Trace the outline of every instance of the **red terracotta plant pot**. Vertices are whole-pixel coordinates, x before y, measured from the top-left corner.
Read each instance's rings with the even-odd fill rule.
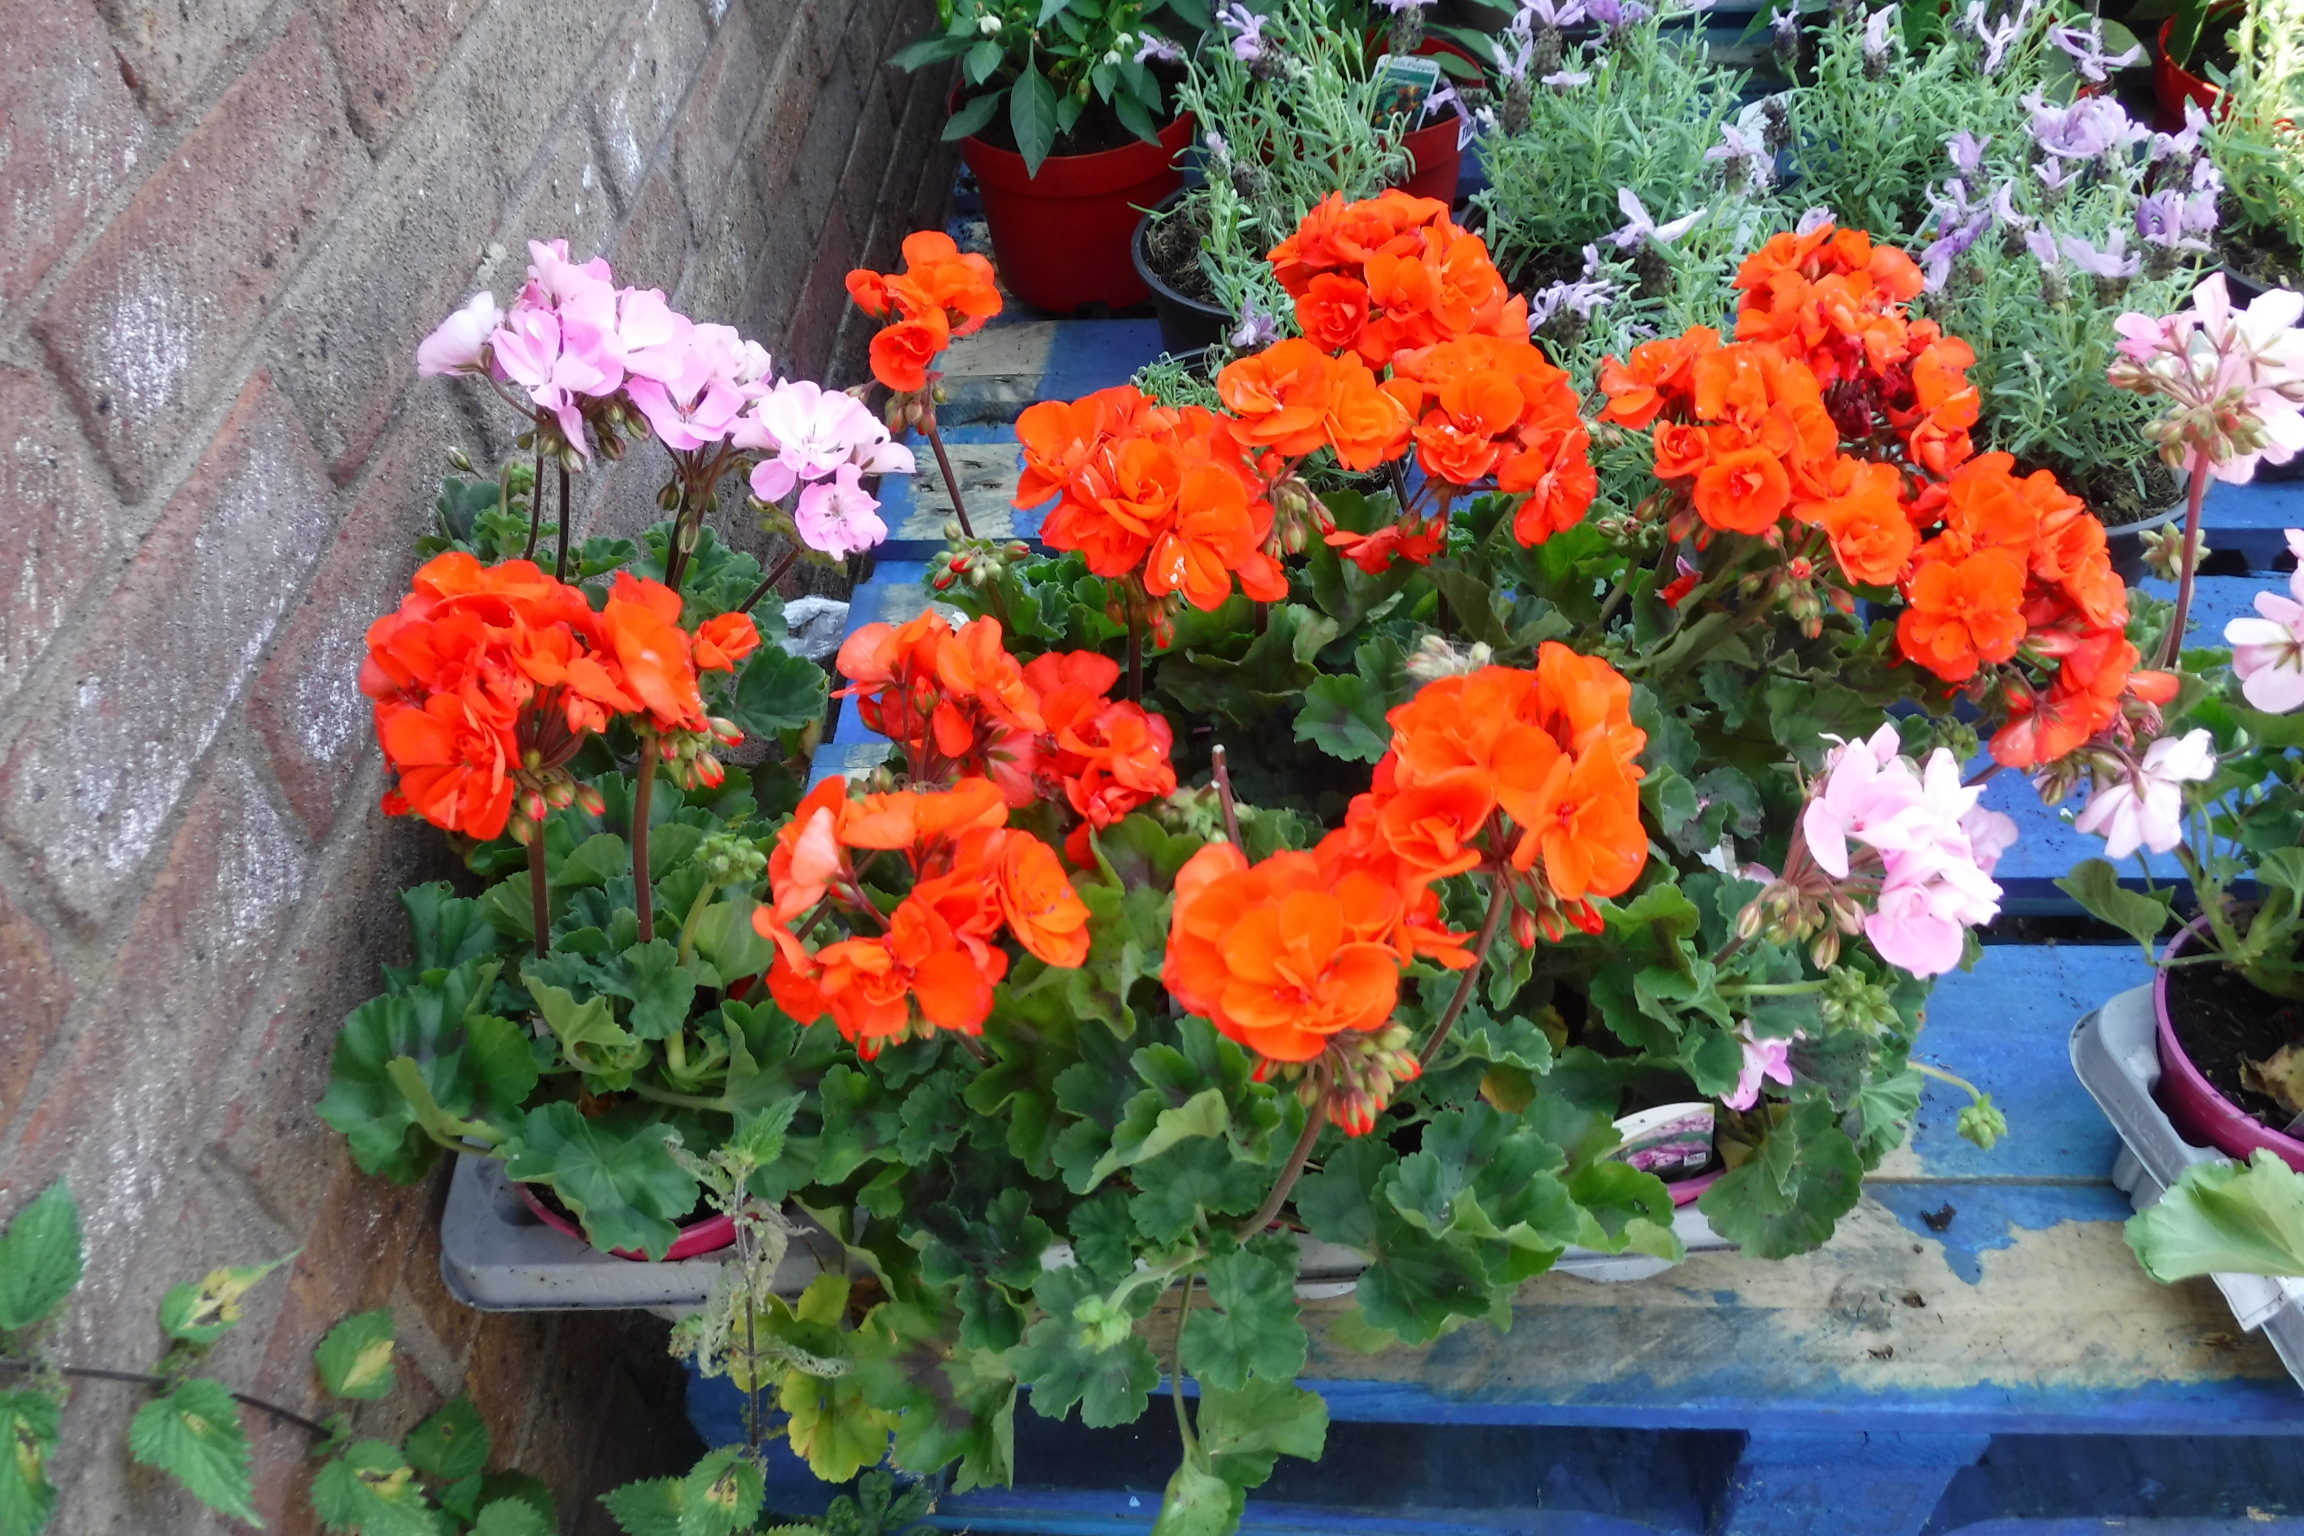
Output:
[[[2190,100],[2212,115],[2218,112],[2221,89],[2172,59],[2169,44],[2178,17],[2172,16],[2164,20],[2157,36],[2157,46],[2153,62],[2153,81],[2159,126],[2163,131],[2176,132],[2183,128],[2185,100]],[[2238,16],[2239,5],[2219,5],[2212,9],[2200,35],[2204,46],[2219,18]]]
[[[1429,123],[1404,135],[1403,146],[1411,156],[1412,170],[1408,177],[1396,185],[1413,196],[1430,198],[1453,205],[1461,172],[1462,151],[1459,140],[1460,117],[1453,110],[1447,118]],[[1441,39],[1428,37],[1414,50],[1417,56],[1453,55],[1477,65],[1478,61],[1461,47]],[[1382,51],[1382,33],[1372,39],[1372,50]],[[1444,82],[1454,79],[1444,74]]]
[[[736,1240],[733,1219],[725,1214],[716,1214],[703,1220],[677,1228],[678,1235],[666,1255],[665,1262],[683,1260],[728,1247]],[[528,1183],[512,1180],[512,1186],[524,1204],[546,1225],[566,1235],[589,1242],[580,1226],[542,1200]],[[611,1256],[635,1262],[650,1262],[647,1253],[626,1249],[607,1250]]]
[[[2258,1149],[2270,1150],[2300,1172],[2304,1172],[2304,1142],[2271,1129],[2223,1096],[2189,1059],[2175,1035],[2168,1008],[2167,985],[2169,972],[2163,967],[2156,972],[2153,987],[2161,1076],[2156,1096],[2178,1134],[2191,1144],[2212,1146],[2236,1160],[2245,1161]],[[2174,959],[2204,926],[2207,920],[2201,917],[2174,937],[2167,946],[2163,958]]]
[[[1117,309],[1141,302],[1149,293],[1133,265],[1129,246],[1142,213],[1182,185],[1184,175],[1172,163],[1192,139],[1190,116],[1181,116],[1162,130],[1158,145],[1137,142],[1091,155],[1047,157],[1035,178],[1021,155],[972,136],[962,141],[963,159],[977,177],[1000,278],[1013,295],[1038,308],[1067,316],[1083,305],[1101,303]]]

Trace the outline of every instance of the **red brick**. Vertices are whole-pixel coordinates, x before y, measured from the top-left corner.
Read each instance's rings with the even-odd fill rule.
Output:
[[[529,1467],[522,1457],[538,1381],[549,1354],[555,1321],[566,1314],[502,1312],[484,1314],[474,1338],[463,1385],[489,1427],[499,1465]],[[597,1320],[588,1316],[579,1319],[580,1326],[595,1326]]]
[[[471,102],[483,136],[507,181],[521,181],[558,118],[561,106],[574,95],[618,23],[633,9],[633,0],[530,0],[523,4],[499,4],[487,10],[465,32],[464,60],[458,64],[453,90]]]
[[[766,184],[780,187],[792,176],[829,61],[819,8],[809,5],[790,22],[783,56],[770,75],[769,104],[745,156]]]
[[[149,180],[52,297],[39,322],[44,341],[58,359],[88,430],[133,502],[151,491],[159,466],[177,451],[188,428],[233,381],[226,376],[233,359],[349,190],[367,158],[344,122],[335,77],[311,19],[300,14]]]
[[[369,812],[332,852],[323,886],[307,901],[329,917],[299,933],[255,1006],[261,1025],[238,1045],[224,1072],[222,1101],[206,1134],[216,1160],[244,1176],[255,1199],[285,1229],[302,1230],[321,1218],[345,1158],[343,1140],[312,1111],[326,1090],[334,1043],[346,1015],[380,990],[379,963],[405,963],[408,951],[406,915],[398,894],[405,886],[447,874],[454,866],[442,839],[431,829]]]
[[[379,148],[390,138],[463,29],[482,7],[482,0],[322,0],[318,8],[320,23],[342,79],[347,112],[355,129],[372,148]]]
[[[143,162],[149,132],[111,56],[103,30],[85,4],[62,0],[0,0],[0,35],[8,38],[8,108],[0,118],[0,167],[5,167],[6,192],[0,194],[0,310],[11,306],[32,289],[56,255],[72,241],[95,208]]]
[[[395,1314],[400,1334],[408,1339],[411,1360],[444,1395],[462,1390],[465,1364],[484,1315],[456,1300],[441,1280],[439,1218],[445,1205],[451,1171],[445,1163],[431,1182],[431,1199],[406,1250],[395,1294]]]
[[[267,0],[99,0],[112,28],[122,67],[150,110],[162,118],[174,117],[200,93],[203,82],[230,51],[253,35],[270,5]]]
[[[745,11],[740,6],[730,14],[681,115],[674,146],[676,168],[682,192],[700,233],[711,228],[713,214],[728,191],[737,157],[764,86]]]
[[[691,224],[669,164],[660,163],[649,175],[622,231],[610,251],[618,282],[640,288],[676,289],[687,264]]]
[[[510,288],[526,265],[525,244],[531,240],[568,239],[571,254],[581,261],[606,250],[616,227],[618,213],[606,172],[586,121],[580,118],[570,123],[552,147],[545,167],[522,205],[502,221],[497,239],[507,253],[498,264],[497,288]]]
[[[52,687],[33,724],[0,768],[0,827],[61,901],[88,923],[100,920],[161,838],[198,762],[227,718],[335,523],[335,496],[316,456],[263,373],[247,385],[220,435],[146,540],[124,581]]]
[[[123,515],[107,479],[95,462],[67,405],[48,380],[30,371],[0,368],[0,520],[0,705],[16,693],[55,632],[64,624],[94,577],[109,569],[121,551]]]
[[[276,355],[283,391],[302,416],[338,482],[347,481],[369,454],[414,371],[414,352],[425,336],[472,294],[481,253],[503,201],[503,188],[486,156],[475,153],[472,122],[462,101],[442,98],[402,131],[373,183],[339,221],[327,244],[281,309]]]
[[[574,520],[578,535],[617,537],[638,540],[643,530],[667,518],[656,499],[669,476],[669,461],[662,449],[651,443],[639,443],[618,462],[607,467],[595,485],[580,488],[588,494],[585,501],[572,500],[572,506],[583,506],[583,516]]]
[[[374,753],[370,710],[358,686],[367,626],[395,608],[418,561],[414,541],[435,525],[434,507],[452,446],[474,450],[470,428],[449,398],[448,386],[425,380],[391,428],[345,519],[250,696],[248,713],[291,805],[317,839],[327,835],[360,768]]]
[[[699,248],[677,300],[679,309],[698,320],[726,323],[745,329],[744,297],[768,245],[771,222],[770,212],[751,176],[732,177],[718,211],[704,223]]]
[[[57,962],[46,931],[33,918],[0,896],[0,1128],[4,1128],[23,1099],[45,1050],[60,1030],[72,996],[69,978]]]
[[[830,360],[835,336],[845,305],[845,273],[854,266],[860,251],[846,224],[842,210],[835,204],[829,211],[806,282],[801,291],[781,350],[791,370],[800,377],[821,378]]]
[[[592,87],[590,105],[608,172],[618,193],[628,205],[635,200],[659,139],[673,120],[712,43],[694,0],[646,0],[609,51],[605,70]]]
[[[886,86],[878,74],[864,76],[862,105],[857,119],[855,136],[842,175],[840,191],[846,222],[851,230],[870,230],[888,218],[879,198],[895,155],[896,127],[885,102]]]

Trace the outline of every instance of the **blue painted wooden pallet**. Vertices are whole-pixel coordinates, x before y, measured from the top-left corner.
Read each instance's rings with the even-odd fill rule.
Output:
[[[2119,1234],[2130,1207],[2108,1179],[2118,1139],[2069,1071],[2065,1041],[2075,1019],[2146,975],[2134,948],[1998,946],[1935,993],[1921,1055],[1980,1084],[2007,1110],[2012,1136],[1988,1154],[1954,1134],[1961,1096],[1930,1084],[1910,1144],[1888,1160],[1826,1250],[1781,1264],[1705,1254],[1656,1279],[1619,1287],[1548,1275],[1521,1291],[1508,1333],[1471,1325],[1428,1347],[1361,1356],[1329,1344],[1325,1331],[1349,1302],[1308,1303],[1315,1344],[1306,1380],[1325,1394],[1336,1422],[1326,1462],[1290,1470],[1249,1503],[1251,1532],[1620,1533],[2080,1535],[2304,1532],[2304,1399],[2260,1340],[2241,1336],[2208,1282],[2160,1288],[2141,1275]],[[1147,321],[996,324],[955,350],[946,418],[978,531],[1031,538],[1038,516],[1007,506],[1019,463],[1009,420],[1034,398],[1068,398],[1123,380],[1159,348]],[[1018,1414],[1017,1487],[946,1498],[934,1523],[945,1530],[1087,1533],[1145,1532],[1176,1454],[1165,1414],[1113,1433],[1052,1425],[1026,1409]],[[949,507],[933,470],[889,491],[890,540],[851,612],[851,626],[915,615]],[[2070,909],[2049,881],[2095,847],[2006,774],[1986,796],[2024,825],[1999,873],[2013,910]],[[2213,538],[2261,572],[2282,553],[2279,529],[2304,524],[2304,486],[2217,487],[2208,505]],[[2196,600],[2203,635],[2215,635],[2270,577],[2207,577]],[[819,774],[871,766],[887,748],[847,711],[817,760]],[[725,1383],[696,1383],[693,1413],[719,1439],[738,1433]],[[819,1509],[827,1492],[787,1460],[770,1485],[778,1508]]]

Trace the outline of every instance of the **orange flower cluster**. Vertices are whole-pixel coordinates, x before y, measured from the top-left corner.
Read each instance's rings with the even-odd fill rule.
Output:
[[[1295,231],[1268,254],[1277,279],[1295,301],[1299,329],[1316,348],[1331,354],[1356,353],[1371,369],[1391,365],[1399,355],[1474,334],[1524,342],[1528,336],[1526,301],[1510,293],[1490,259],[1483,240],[1453,223],[1448,204],[1394,190],[1351,204],[1335,193],[1309,212]]]
[[[1091,652],[1047,653],[1022,667],[1004,650],[998,621],[978,618],[955,630],[931,610],[899,628],[884,624],[864,625],[845,641],[836,664],[852,684],[838,696],[855,698],[863,723],[906,748],[911,782],[926,785],[976,778],[992,781],[1012,808],[1061,798],[1083,819],[1068,849],[1077,864],[1088,862],[1087,835],[1176,790],[1169,722],[1135,703],[1106,697],[1119,676],[1118,663]]]
[[[517,788],[525,797],[519,833],[580,792],[563,770],[585,737],[621,714],[659,735],[661,751],[713,782],[721,773],[709,751],[691,750],[704,735],[737,740],[733,727],[705,716],[697,670],[727,670],[759,644],[750,617],[735,613],[705,622],[693,636],[679,627],[681,599],[663,585],[620,573],[603,610],[595,614],[582,592],[521,559],[486,568],[469,554],[449,551],[423,565],[398,609],[370,626],[360,683],[372,702],[378,738],[397,782],[382,801],[387,814],[417,814],[445,829],[487,840],[504,832]]]
[[[960,253],[950,237],[939,231],[918,231],[906,237],[901,248],[907,269],[900,274],[883,274],[860,268],[847,273],[846,288],[861,310],[872,318],[890,322],[876,335],[869,349],[874,376],[893,392],[911,393],[926,389],[936,360],[954,337],[971,335],[1003,308],[991,263],[982,255]]]
[[[1145,591],[1158,599],[1174,595],[1206,612],[1219,607],[1232,593],[1235,579],[1251,598],[1267,602],[1285,599],[1288,583],[1271,549],[1274,515],[1261,480],[1244,461],[1232,428],[1203,407],[1166,408],[1130,385],[1108,388],[1072,402],[1039,402],[1020,415],[1016,429],[1025,463],[1013,504],[1026,509],[1059,498],[1042,523],[1041,537],[1051,548],[1081,551],[1091,572],[1107,579],[1139,574]]]
[[[1004,933],[1048,965],[1076,969],[1089,953],[1088,912],[1049,846],[1006,825],[1009,808],[998,787],[981,778],[964,779],[947,790],[911,790],[849,798],[846,781],[833,777],[812,790],[778,834],[769,864],[771,901],[753,913],[754,928],[778,949],[767,982],[777,1004],[804,1025],[830,1013],[841,1034],[868,1060],[891,1043],[944,1030],[978,1035],[1011,959],[1000,943]],[[894,853],[909,869],[912,885],[885,916],[863,888],[854,854]],[[857,934],[810,949],[793,922],[824,907],[846,912]]]
[[[1230,417],[1224,423],[1243,450],[1295,461],[1327,446],[1345,467],[1364,473],[1402,455],[1409,441],[1413,417],[1400,400],[1378,384],[1368,365],[1355,355],[1331,356],[1307,338],[1290,338],[1227,365],[1218,374],[1215,388]]]
[[[1273,1063],[1303,1063],[1321,1055],[1338,1035],[1379,1031],[1391,1018],[1401,966],[1420,956],[1457,970],[1472,965],[1466,934],[1450,931],[1440,916],[1437,881],[1485,866],[1557,938],[1569,921],[1596,932],[1599,919],[1588,898],[1626,891],[1645,864],[1648,840],[1639,820],[1637,759],[1646,737],[1629,719],[1630,685],[1606,663],[1547,642],[1533,672],[1494,667],[1433,682],[1391,713],[1393,748],[1375,771],[1372,789],[1352,802],[1346,823],[1309,852],[1281,852],[1252,867],[1230,843],[1211,844],[1178,874],[1163,981],[1178,1002]]]
[[[1765,536],[1801,550],[1813,530],[1850,583],[1900,590],[1899,652],[1943,681],[1999,691],[2012,719],[1992,742],[1997,760],[2028,768],[2066,754],[2117,717],[2127,699],[2150,705],[2171,686],[2156,674],[2133,673],[2138,657],[2124,639],[2126,587],[2112,570],[2101,524],[2045,470],[2019,479],[2008,454],[1977,454],[1970,433],[1978,417],[1980,394],[1966,376],[1974,350],[1904,308],[1924,282],[1908,255],[1828,225],[1807,235],[1781,234],[1745,261],[1735,282],[1742,292],[1733,344],[1704,328],[1649,343],[1603,365],[1604,419],[1651,434],[1657,475],[1680,491],[1704,529]],[[2024,662],[2057,662],[2053,683],[2039,690],[2021,669]],[[1796,552],[1785,568],[1804,579],[1814,566]]]
[[[1551,364],[1524,335],[1503,337],[1481,334],[1446,340],[1418,353],[1396,355],[1388,388],[1416,421],[1413,432],[1419,465],[1427,475],[1463,488],[1493,476],[1500,491],[1523,498],[1515,514],[1514,534],[1524,546],[1538,545],[1581,520],[1597,492],[1597,477],[1587,458],[1590,440],[1579,413],[1580,400],[1565,371]]]

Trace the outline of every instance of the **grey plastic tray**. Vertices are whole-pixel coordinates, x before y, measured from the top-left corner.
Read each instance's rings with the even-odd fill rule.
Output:
[[[457,1160],[441,1225],[441,1272],[448,1291],[465,1304],[482,1311],[642,1309],[675,1316],[700,1306],[708,1294],[723,1254],[670,1263],[633,1262],[605,1254],[540,1222],[514,1192],[496,1160],[467,1156]],[[1308,1299],[1347,1294],[1366,1263],[1350,1249],[1306,1239],[1299,1274],[1298,1293]],[[1672,1266],[1641,1254],[1609,1255],[1572,1247],[1554,1268],[1595,1282],[1640,1280]],[[805,1242],[795,1242],[777,1273],[778,1292],[795,1296],[823,1270]],[[1675,1228],[1690,1253],[1729,1247],[1691,1205],[1676,1213]],[[1062,1265],[1069,1255],[1052,1249],[1050,1259]]]
[[[2120,994],[2078,1023],[2071,1038],[2071,1057],[2077,1074],[2125,1143],[2112,1168],[2112,1180],[2140,1211],[2156,1203],[2189,1164],[2228,1161],[2221,1153],[2183,1141],[2152,1095],[2161,1074],[2151,987],[2142,986]],[[2262,1329],[2295,1379],[2304,1385],[2304,1280],[2221,1273],[2212,1276],[2244,1331]]]

